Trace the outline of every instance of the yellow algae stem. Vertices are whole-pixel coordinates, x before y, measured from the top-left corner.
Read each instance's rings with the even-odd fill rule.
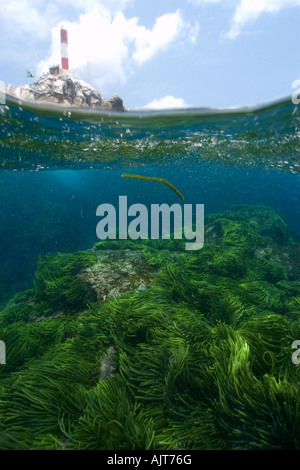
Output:
[[[125,178],[130,178],[144,180],[149,181],[153,181],[162,183],[166,185],[171,189],[183,200],[184,200],[184,197],[183,196],[178,190],[175,186],[168,181],[162,178],[156,177],[152,177],[139,175],[133,174],[122,174],[121,176]]]

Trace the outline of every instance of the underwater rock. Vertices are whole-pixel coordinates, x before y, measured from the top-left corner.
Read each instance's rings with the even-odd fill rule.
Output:
[[[61,312],[70,313],[82,312],[89,305],[95,303],[102,303],[111,298],[120,296],[124,292],[135,290],[139,292],[148,288],[158,268],[149,264],[141,251],[132,251],[127,249],[119,250],[107,249],[99,250],[95,248],[86,252],[78,252],[71,254],[50,254],[40,258],[34,282],[35,288],[34,300],[36,304],[29,319],[36,321],[40,318],[54,318],[59,316]]]
[[[108,350],[101,363],[101,371],[99,376],[100,380],[103,380],[113,375],[115,371],[114,360],[115,352],[116,352],[114,347],[112,345]]]
[[[124,250],[107,250],[95,251],[99,261],[91,267],[86,268],[83,275],[85,282],[90,290],[95,292],[97,297],[97,302],[105,302],[107,299],[118,296],[125,292],[133,290],[141,291],[147,289],[153,279],[154,274],[158,270],[146,263],[143,254],[139,251],[131,251],[126,249]]]
[[[7,88],[7,94],[21,100],[46,104],[52,104],[70,107],[100,109],[116,111],[126,111],[122,99],[115,92],[110,99],[104,99],[100,93],[89,84],[73,76],[72,72],[63,70],[58,67],[50,67],[49,72],[42,75],[35,83],[28,85],[28,84],[16,87],[10,84]]]

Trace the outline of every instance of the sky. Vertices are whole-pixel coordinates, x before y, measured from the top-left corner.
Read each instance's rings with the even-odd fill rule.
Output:
[[[67,29],[69,42],[68,48],[70,69],[77,77],[89,82],[107,99],[115,92],[121,96],[125,105],[131,109],[154,109],[209,106],[222,108],[260,104],[291,95],[293,82],[300,79],[300,0],[8,0],[0,0],[0,48],[1,58],[0,79],[7,85],[11,83],[16,86],[34,82],[51,65],[60,63],[60,30],[62,26]],[[34,74],[36,78],[26,78],[27,70]]]

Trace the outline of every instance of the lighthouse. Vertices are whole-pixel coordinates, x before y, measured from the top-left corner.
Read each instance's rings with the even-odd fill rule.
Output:
[[[62,28],[61,28],[60,32],[61,38],[61,65],[63,70],[69,70],[68,48],[68,33],[66,29]]]

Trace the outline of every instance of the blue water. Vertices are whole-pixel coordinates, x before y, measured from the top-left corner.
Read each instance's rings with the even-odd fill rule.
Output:
[[[113,113],[31,105],[8,99],[6,105],[0,107],[0,305],[0,379],[0,449],[128,449],[179,450],[185,453],[195,449],[299,449],[299,365],[292,360],[292,344],[299,341],[300,208],[299,200],[300,168],[299,150],[300,108],[288,99],[252,108],[229,110],[198,109],[179,111]],[[187,252],[177,240],[100,243],[89,253],[96,241],[97,209],[100,204],[112,204],[118,212],[119,196],[127,196],[128,205],[139,203],[150,209],[152,204],[191,204],[196,215],[196,204],[204,204],[205,215],[218,213],[205,221],[204,249]],[[184,198],[162,182],[123,178],[123,172],[168,180]],[[13,298],[15,293],[34,288]],[[230,206],[247,205],[229,211]],[[38,258],[48,252],[55,256]]]
[[[276,210],[285,219],[296,236],[300,237],[299,170],[299,108],[287,100],[264,107],[234,111],[197,110],[153,113],[132,113],[116,114],[72,110],[68,113],[62,109],[21,106],[13,100],[1,108],[2,117],[0,155],[0,182],[1,194],[0,217],[0,273],[0,298],[6,300],[15,292],[31,286],[38,256],[50,252],[70,252],[89,248],[98,240],[96,236],[96,209],[99,204],[110,203],[117,207],[120,194],[128,196],[128,204],[141,203],[147,206],[156,203],[204,204],[205,215],[226,210],[234,204],[264,204]],[[123,172],[166,178],[184,195],[184,203],[169,188],[162,184],[121,178]]]

